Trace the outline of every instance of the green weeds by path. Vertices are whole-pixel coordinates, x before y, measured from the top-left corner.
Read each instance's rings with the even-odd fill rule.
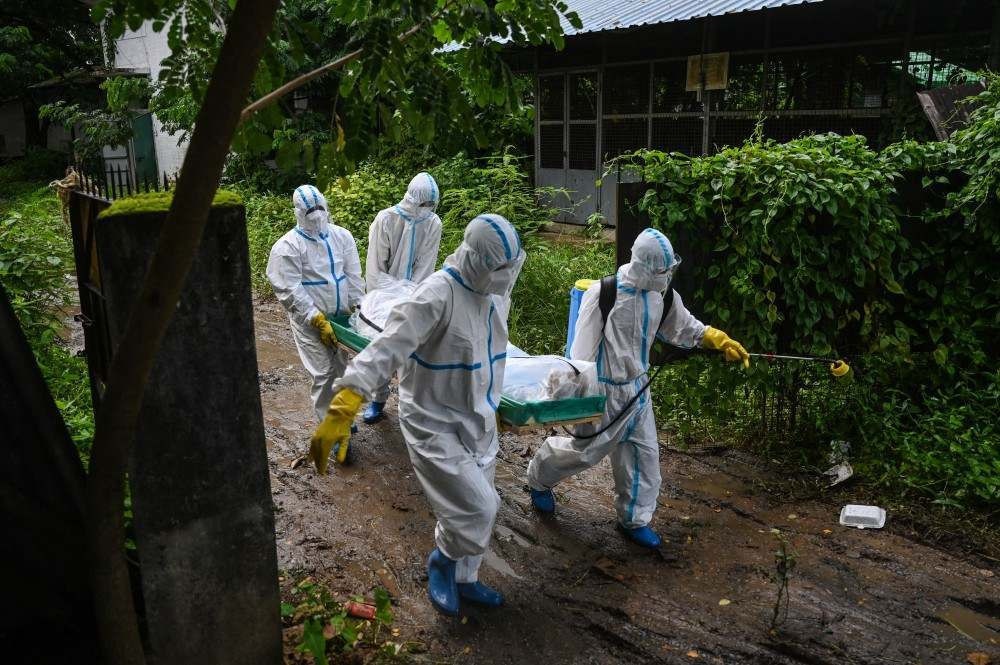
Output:
[[[86,360],[72,355],[58,342],[75,284],[69,276],[74,270],[70,232],[63,222],[59,200],[44,183],[2,179],[6,173],[21,174],[25,169],[7,165],[0,174],[0,278],[35,355],[40,368],[84,463],[88,462],[94,427]]]

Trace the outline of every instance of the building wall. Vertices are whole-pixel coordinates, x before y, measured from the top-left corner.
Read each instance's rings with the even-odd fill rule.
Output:
[[[0,104],[0,155],[0,159],[22,155],[25,147],[25,135],[23,113],[20,99]]]
[[[152,30],[151,22],[147,21],[136,31],[128,31],[116,43],[116,53],[114,66],[148,74],[153,81],[158,80],[162,61],[170,55],[166,30],[156,32]],[[178,136],[166,132],[159,120],[154,115],[153,124],[154,142],[159,172],[174,175],[180,170],[186,150],[186,144],[178,145]]]
[[[886,0],[832,0],[823,3],[570,37],[564,50],[538,49],[532,52],[536,83],[536,183],[568,190],[575,209],[564,220],[582,224],[595,209],[615,223],[617,173],[604,173],[612,158],[644,148],[696,155],[743,143],[759,132],[765,137],[784,142],[809,133],[830,131],[863,135],[876,148],[904,136],[930,139],[934,136],[916,101],[915,91],[969,81],[996,56],[996,46],[991,40],[992,6],[982,0],[973,0],[959,16],[941,12],[936,4],[920,0],[902,4]],[[728,52],[728,86],[723,90],[694,91],[686,89],[688,58],[701,52]]]
[[[26,144],[24,118],[21,100],[13,100],[0,105],[0,159],[4,159],[22,156],[25,151]],[[68,153],[71,149],[71,135],[62,125],[51,123],[48,130],[46,147],[50,149]]]

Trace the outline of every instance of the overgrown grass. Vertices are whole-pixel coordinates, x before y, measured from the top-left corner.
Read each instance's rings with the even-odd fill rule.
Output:
[[[10,165],[0,175],[0,279],[35,355],[40,368],[84,463],[88,462],[94,427],[88,374],[85,360],[73,356],[60,344],[59,337],[74,285],[66,276],[73,271],[71,238],[62,218],[59,199],[42,183],[9,179],[32,169]]]
[[[527,257],[514,290],[509,318],[510,341],[531,354],[564,354],[569,306],[569,291],[577,279],[587,278],[597,279],[614,271],[614,248],[611,244],[595,241],[584,244],[566,244],[532,237],[526,244]]]

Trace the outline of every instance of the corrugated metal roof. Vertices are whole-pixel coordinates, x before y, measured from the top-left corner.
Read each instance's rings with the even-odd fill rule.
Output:
[[[568,36],[690,20],[699,18],[820,2],[824,0],[566,0],[569,10],[577,12],[583,25],[577,30],[563,18],[561,20],[565,35]],[[451,52],[463,48],[459,43],[453,42],[439,48],[438,52]],[[508,37],[495,40],[500,43],[509,42]]]
[[[574,28],[563,20],[566,36],[688,20],[698,18],[818,2],[823,0],[566,0],[570,10],[577,12],[583,24],[581,29]]]

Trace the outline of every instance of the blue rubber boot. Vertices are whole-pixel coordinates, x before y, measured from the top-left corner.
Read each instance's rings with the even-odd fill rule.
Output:
[[[635,528],[631,528],[620,526],[621,529],[629,539],[642,546],[652,549],[659,548],[662,542],[657,533],[648,526],[644,526]]]
[[[348,441],[348,451],[343,463],[346,465],[352,464],[354,460],[354,449]],[[358,433],[358,429],[357,425],[352,423],[350,430],[352,436]],[[335,458],[339,449],[339,444],[333,448],[332,452]]]
[[[458,592],[460,597],[464,600],[491,608],[499,608],[503,603],[503,595],[499,592],[478,581],[469,583],[458,583]]]
[[[427,564],[428,580],[428,597],[434,607],[440,612],[449,616],[456,616],[459,611],[459,592],[455,577],[456,572],[456,562],[445,556],[439,549],[435,548],[429,555]]]
[[[540,512],[546,514],[552,514],[555,509],[555,498],[551,489],[543,490],[539,490],[531,489],[530,493],[533,506]]]
[[[385,403],[372,401],[369,404],[363,414],[363,421],[367,424],[373,424],[378,422],[384,418],[384,409]]]

